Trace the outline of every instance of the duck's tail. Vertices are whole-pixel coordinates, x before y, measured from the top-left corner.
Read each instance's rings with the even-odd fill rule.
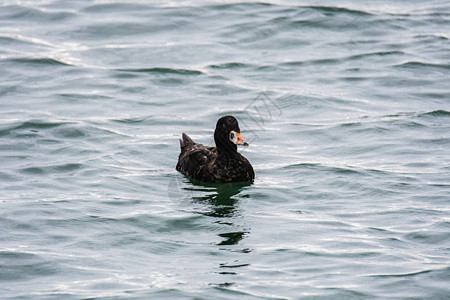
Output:
[[[182,134],[182,138],[178,141],[180,141],[180,148],[184,148],[186,146],[190,144],[195,144],[195,143],[187,134],[183,133]]]

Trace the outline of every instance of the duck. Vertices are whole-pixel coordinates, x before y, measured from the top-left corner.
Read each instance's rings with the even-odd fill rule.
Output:
[[[217,122],[214,134],[215,147],[202,145],[195,142],[186,134],[182,132],[182,137],[180,140],[180,147],[181,151],[179,155],[176,170],[188,177],[206,183],[250,183],[254,181],[255,175],[252,165],[246,158],[237,151],[237,146],[240,145],[247,147],[249,145],[241,133],[237,119],[231,115],[220,117]]]

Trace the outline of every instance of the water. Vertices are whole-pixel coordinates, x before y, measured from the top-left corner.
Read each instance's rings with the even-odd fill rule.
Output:
[[[46,299],[142,298],[149,299],[398,299],[411,298],[448,299],[450,292],[450,87],[450,4],[446,1],[268,1],[263,3],[216,1],[126,1],[5,1],[0,5],[0,292],[3,299],[41,298]],[[240,150],[253,164],[257,177],[253,185],[205,186],[193,183],[174,170],[179,152],[177,139],[183,131],[200,143],[213,144],[212,132],[218,117],[228,114],[236,115],[250,146]]]

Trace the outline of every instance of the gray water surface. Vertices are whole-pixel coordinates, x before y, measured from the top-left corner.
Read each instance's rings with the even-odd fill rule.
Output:
[[[450,6],[449,1],[268,1],[264,2],[216,1],[5,1],[0,4],[0,292],[3,299],[101,299],[108,298],[188,299],[449,299],[450,292]],[[250,146],[239,150],[254,166],[257,180],[251,185],[202,185],[189,180],[175,170],[179,150],[178,139],[183,131],[200,143],[213,145],[213,130],[220,115],[235,115]]]

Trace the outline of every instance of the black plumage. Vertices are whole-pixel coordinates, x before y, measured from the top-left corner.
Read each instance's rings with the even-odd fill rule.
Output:
[[[237,151],[237,145],[249,146],[240,134],[240,130],[237,119],[232,116],[224,116],[218,120],[214,134],[214,138],[216,147],[210,147],[195,143],[190,137],[183,133],[180,142],[181,153],[180,153],[176,169],[187,176],[200,181],[210,183],[252,182],[255,176],[253,168],[248,160]]]

